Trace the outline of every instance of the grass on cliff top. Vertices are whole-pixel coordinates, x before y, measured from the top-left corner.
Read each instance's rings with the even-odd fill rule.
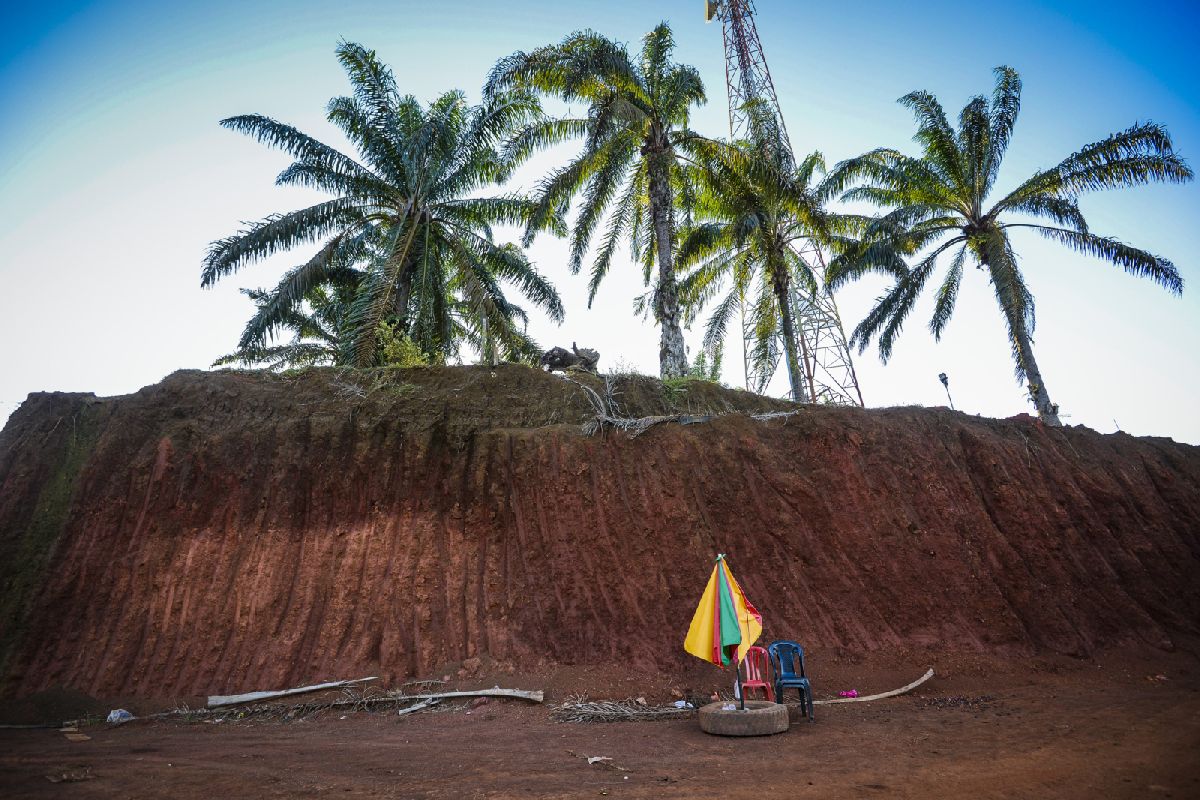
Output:
[[[545,425],[585,423],[596,416],[595,398],[599,398],[610,416],[633,418],[677,414],[700,415],[735,413],[757,413],[795,408],[790,402],[726,387],[708,380],[686,377],[664,381],[628,370],[619,373],[597,375],[575,370],[554,374],[521,363],[496,365],[389,367],[362,369],[339,367],[315,367],[278,373],[262,371],[225,371],[198,375],[221,375],[241,384],[247,393],[281,383],[288,387],[289,396],[306,395],[309,402],[330,412],[347,405],[398,416],[425,417],[438,414],[449,424],[488,427],[536,427]]]

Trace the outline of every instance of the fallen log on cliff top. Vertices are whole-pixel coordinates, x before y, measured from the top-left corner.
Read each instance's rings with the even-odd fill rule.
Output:
[[[206,703],[209,708],[246,704],[265,700],[297,695],[335,688],[339,688],[355,684],[378,680],[378,677],[367,677],[362,679],[342,680],[282,690],[270,691],[259,691],[227,696],[209,696]]]

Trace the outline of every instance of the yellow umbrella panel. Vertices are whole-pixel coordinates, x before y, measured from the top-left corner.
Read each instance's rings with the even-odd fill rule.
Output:
[[[723,555],[718,555],[711,576],[692,620],[684,645],[686,652],[720,666],[740,663],[762,632],[762,616],[748,600],[732,574]]]

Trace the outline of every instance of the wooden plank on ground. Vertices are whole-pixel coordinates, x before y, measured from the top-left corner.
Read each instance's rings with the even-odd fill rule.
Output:
[[[209,696],[206,703],[209,708],[244,704],[336,688],[376,680],[376,676],[359,679],[335,681],[283,690],[250,692],[242,694],[225,696]]]

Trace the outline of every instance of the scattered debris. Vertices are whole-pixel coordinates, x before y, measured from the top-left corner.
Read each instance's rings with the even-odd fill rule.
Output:
[[[120,725],[135,719],[134,715],[124,709],[113,709],[108,715],[106,719],[107,724]]]
[[[618,701],[589,701],[586,696],[568,698],[561,704],[552,708],[551,717],[557,721],[581,723],[671,719],[684,717],[695,712],[695,707],[681,701],[669,706],[652,706],[632,700]],[[681,707],[678,703],[685,703]]]
[[[919,703],[924,707],[941,709],[956,708],[965,708],[971,710],[985,710],[993,707],[996,701],[995,697],[988,695],[974,697],[960,696],[925,698]]]
[[[836,704],[854,702],[867,702],[897,696],[908,692],[930,679],[934,675],[934,671],[931,667],[922,677],[911,683],[898,689],[878,694],[860,697],[843,697],[838,699],[820,700],[813,701],[814,705]]]
[[[544,694],[541,690],[533,691],[500,688],[421,694],[406,694],[401,691],[384,691],[377,687],[367,687],[361,691],[344,684],[342,691],[344,699],[295,704],[277,703],[266,703],[254,700],[243,706],[221,706],[215,709],[191,709],[186,706],[146,716],[149,718],[183,718],[195,722],[239,721],[249,717],[286,720],[301,719],[335,709],[350,709],[356,711],[367,711],[397,708],[400,715],[435,706],[438,701],[449,698],[503,697],[543,702]],[[431,701],[425,705],[416,701]]]
[[[436,705],[439,701],[435,699],[427,699],[412,706],[398,710],[396,715],[401,716],[416,712],[429,707]]]
[[[561,371],[572,368],[580,369],[592,373],[596,373],[600,355],[598,351],[588,348],[579,348],[573,341],[571,352],[561,347],[555,347],[544,352],[539,361],[539,365],[552,371]]]
[[[378,680],[375,676],[360,679],[336,681],[276,691],[260,691],[228,696],[209,696],[206,705],[210,708],[233,705],[240,705],[264,700],[296,695],[341,687]]]
[[[64,734],[64,737],[68,740],[74,742],[91,741],[91,737],[83,733],[69,732]]]
[[[590,767],[592,765],[597,765],[623,772],[631,772],[631,770],[619,766],[612,763],[612,758],[605,756],[582,756],[571,750],[565,751],[573,757],[578,758],[585,759]]]
[[[848,698],[858,698],[858,693],[856,689],[852,689],[845,691],[839,691],[838,694],[839,697]]]
[[[80,782],[93,779],[97,776],[91,774],[91,766],[86,766],[79,768],[66,770],[45,776],[48,781],[52,783],[65,783]]]

